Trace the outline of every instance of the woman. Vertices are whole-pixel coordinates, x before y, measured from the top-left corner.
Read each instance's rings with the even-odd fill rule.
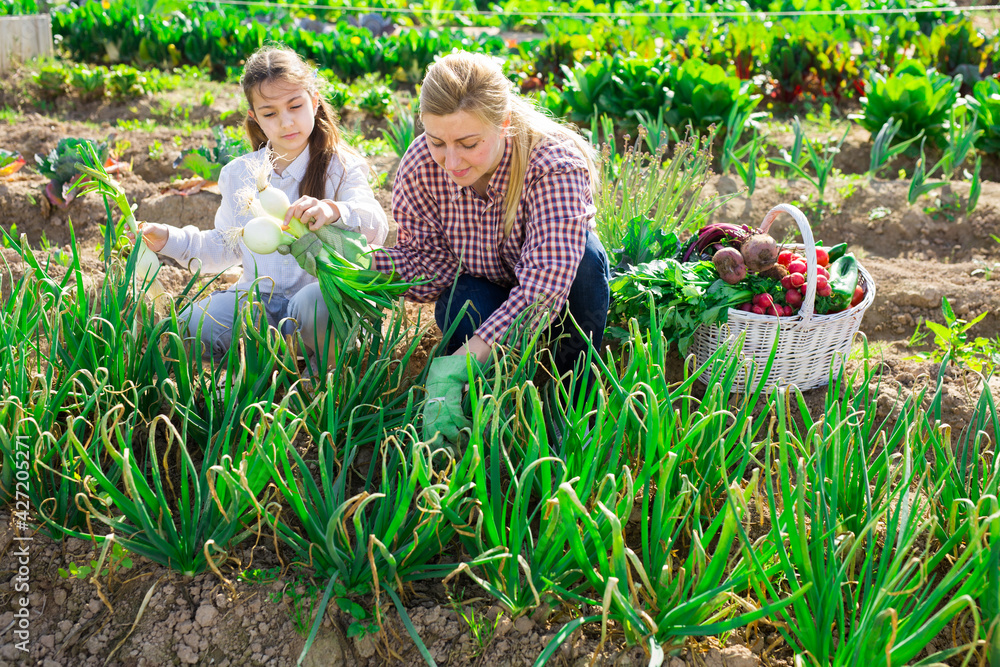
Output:
[[[443,332],[448,330],[467,301],[471,302],[448,345],[449,356],[434,359],[427,380],[428,400],[424,409],[424,435],[429,439],[438,431],[455,443],[460,429],[469,424],[461,409],[461,388],[468,377],[467,356],[485,362],[493,348],[521,322],[536,328],[540,314],[551,314],[556,341],[555,360],[560,374],[571,371],[587,350],[587,340],[564,316],[567,311],[599,350],[609,308],[608,259],[594,230],[596,171],[589,144],[577,133],[545,116],[530,102],[516,94],[497,62],[485,55],[460,52],[445,56],[429,68],[420,90],[420,112],[425,132],[410,145],[398,168],[393,187],[392,211],[399,228],[397,246],[371,254],[372,268],[409,280],[426,280],[406,294],[417,302],[436,301],[435,316]]]

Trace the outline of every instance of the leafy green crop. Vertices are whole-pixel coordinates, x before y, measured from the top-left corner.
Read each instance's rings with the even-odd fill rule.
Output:
[[[773,40],[768,57],[768,68],[774,80],[775,85],[774,96],[781,101],[788,103],[796,101],[803,91],[815,64],[810,42],[804,33],[790,33]]]
[[[74,138],[63,138],[58,143],[56,147],[46,155],[36,154],[35,158],[39,172],[51,180],[47,188],[50,197],[55,197],[60,201],[67,202],[72,198],[68,190],[72,180],[80,173],[75,165],[83,159],[82,151],[84,144],[92,143],[102,162],[108,158],[108,142],[92,142],[86,139]]]
[[[683,263],[671,258],[665,258],[621,270],[611,279],[612,304],[608,322],[625,322],[634,317],[645,330],[652,320],[650,309],[656,310],[655,320],[661,324],[663,332],[669,342],[676,343],[682,356],[686,355],[696,330],[700,325],[727,321],[729,307],[748,301],[753,295],[753,291],[727,284],[719,278],[711,262]],[[622,332],[612,327],[610,334],[621,336]]]
[[[748,93],[750,83],[728,75],[719,65],[709,65],[698,59],[693,59],[685,62],[671,73],[670,82],[674,94],[672,107],[665,115],[666,121],[675,128],[683,128],[690,124],[697,130],[704,130],[713,124],[723,128],[734,104],[742,109],[752,109],[759,103],[760,95],[752,96]]]
[[[1000,153],[1000,82],[991,78],[976,83],[973,88],[973,98],[977,104],[978,117],[977,124],[983,132],[976,146],[988,153],[995,154]]]
[[[210,148],[206,146],[186,150],[174,161],[173,166],[178,169],[184,168],[190,170],[196,175],[208,181],[217,181],[222,168],[234,159],[247,152],[247,146],[245,140],[238,134],[229,134],[224,126],[214,126],[212,130],[216,145]]]
[[[935,27],[929,39],[930,61],[939,72],[949,75],[961,74],[964,81],[971,84],[979,80],[986,67],[988,57],[991,47],[987,47],[984,35],[978,31],[969,19],[964,19],[957,23],[942,24]]]
[[[861,99],[863,113],[856,117],[862,126],[874,134],[880,131],[890,117],[902,122],[897,137],[902,141],[916,137],[922,130],[925,135],[941,145],[944,141],[951,111],[956,102],[962,78],[943,75],[915,60],[909,60],[901,63],[888,78],[873,72],[866,88],[867,97]]]
[[[571,69],[563,65],[562,67],[566,83],[561,95],[567,117],[571,120],[585,123],[612,105],[608,95],[612,82],[614,58],[600,58],[585,66],[578,63]]]

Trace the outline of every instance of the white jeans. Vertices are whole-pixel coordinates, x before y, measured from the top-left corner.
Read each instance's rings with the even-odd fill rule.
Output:
[[[313,283],[305,287],[289,299],[278,295],[261,293],[261,301],[253,303],[253,318],[259,328],[269,325],[277,329],[284,335],[289,335],[299,329],[304,343],[310,352],[325,348],[329,314],[318,283]],[[226,355],[232,343],[232,330],[237,308],[242,309],[250,296],[246,291],[225,290],[217,291],[186,308],[177,316],[180,321],[187,324],[189,334],[193,337],[200,336],[204,349],[204,355],[220,360]],[[259,305],[263,305],[266,324],[260,320]]]

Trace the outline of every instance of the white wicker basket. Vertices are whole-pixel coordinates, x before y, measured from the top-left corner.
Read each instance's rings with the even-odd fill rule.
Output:
[[[766,232],[781,212],[790,214],[798,225],[804,243],[788,246],[804,253],[807,261],[806,292],[798,314],[787,317],[755,314],[732,308],[728,312],[728,322],[721,325],[702,325],[695,334],[692,349],[699,363],[704,364],[716,351],[720,345],[730,345],[746,332],[741,355],[743,363],[733,388],[741,393],[747,385],[752,389],[758,385],[774,344],[775,335],[779,336],[775,359],[765,383],[765,387],[794,385],[803,390],[827,385],[832,364],[841,364],[848,354],[865,312],[874,301],[875,285],[871,275],[859,264],[859,282],[866,290],[865,298],[857,305],[835,314],[818,315],[814,313],[817,271],[816,248],[809,224],[801,210],[789,204],[780,204],[767,213],[760,228]],[[706,384],[710,381],[711,369],[707,368],[699,378]]]

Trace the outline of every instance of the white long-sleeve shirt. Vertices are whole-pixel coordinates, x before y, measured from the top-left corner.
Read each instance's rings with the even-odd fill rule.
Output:
[[[239,210],[236,192],[255,183],[250,167],[262,161],[264,149],[240,157],[223,167],[219,180],[222,202],[216,214],[214,230],[202,230],[195,226],[168,227],[168,239],[160,253],[193,270],[199,267],[206,273],[218,273],[242,264],[244,271],[236,285],[237,290],[250,289],[257,277],[260,290],[289,297],[317,279],[302,270],[291,255],[272,254],[262,255],[251,251],[241,242],[232,240],[232,233],[252,219],[253,213]],[[369,167],[361,157],[343,153],[332,157],[327,172],[325,198],[335,201],[344,222],[364,235],[370,243],[383,243],[389,229],[385,212],[375,199],[368,178]],[[309,147],[304,150],[281,174],[272,173],[270,180],[272,186],[284,192],[292,203],[299,197],[309,158]]]

